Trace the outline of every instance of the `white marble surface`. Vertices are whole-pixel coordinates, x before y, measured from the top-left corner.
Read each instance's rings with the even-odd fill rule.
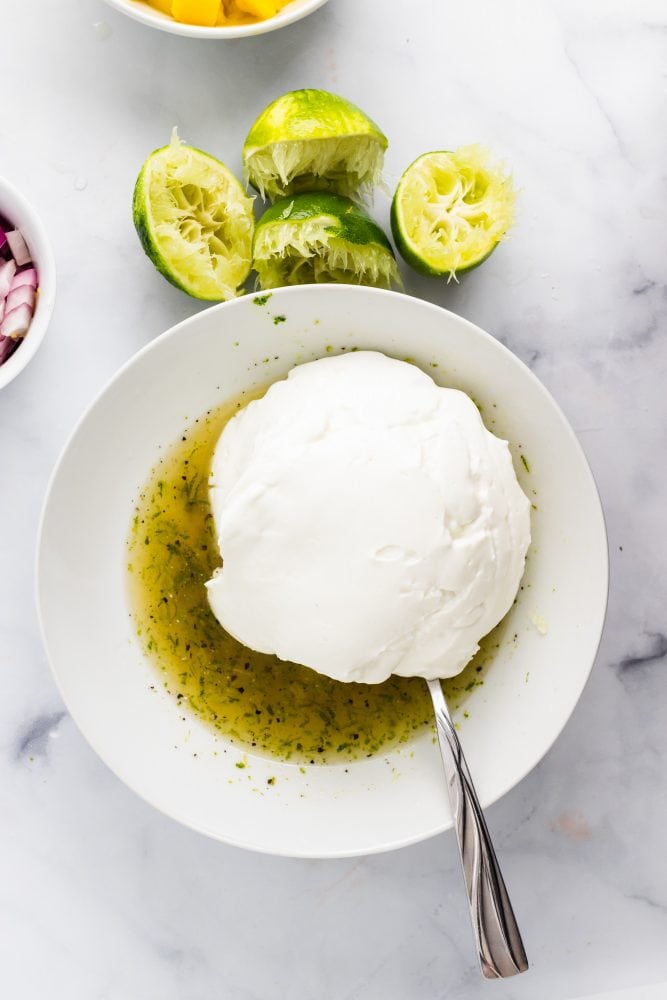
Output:
[[[663,980],[667,906],[665,765],[667,760],[667,647],[665,506],[667,401],[665,184],[667,13],[662,0],[478,0],[474,5],[426,0],[336,0],[292,29],[246,42],[200,43],[151,32],[95,0],[26,0],[1,7],[4,103],[0,115],[0,170],[32,198],[52,234],[59,266],[59,292],[53,324],[37,359],[0,397],[2,707],[0,735],[0,964],[4,995],[22,1000],[406,1000],[467,1000],[488,995],[505,1000],[557,1000]],[[198,307],[155,275],[138,248],[129,213],[133,177],[148,151],[165,142],[175,122],[188,140],[219,155],[237,170],[243,132],[266,101],[287,89],[308,84],[339,90],[373,113],[392,138],[386,166],[390,183],[420,151],[480,140],[508,156],[523,194],[514,238],[458,288],[407,276],[408,291],[446,305],[490,330],[522,357],[553,392],[580,436],[597,477],[608,520],[612,569],[609,618],[598,662],[579,708],[550,756],[489,814],[533,965],[530,975],[506,983],[482,984],[475,967],[452,835],[395,854],[353,861],[306,863],[255,856],[208,841],[162,817],[124,788],[99,762],[63,709],[38,636],[33,597],[33,559],[38,515],[50,470],[77,417],[121,363],[159,332]],[[375,211],[385,221],[389,202],[381,197]]]

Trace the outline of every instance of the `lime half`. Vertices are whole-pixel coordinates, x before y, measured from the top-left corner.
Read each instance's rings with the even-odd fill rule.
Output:
[[[479,265],[488,257],[511,226],[516,195],[511,178],[504,168],[492,162],[490,154],[484,148],[475,145],[460,148],[453,152],[432,152],[422,155],[410,165],[400,179],[392,204],[391,217],[392,232],[401,255],[417,271],[425,275],[453,277]]]
[[[336,282],[389,288],[400,283],[396,262],[389,242],[382,229],[348,198],[325,192],[302,194],[280,200],[267,210],[258,222],[253,245],[253,265],[258,273],[260,286],[265,289],[287,285]]]
[[[154,265],[171,283],[196,298],[212,301],[226,300],[237,295],[250,270],[254,221],[251,198],[247,197],[241,185],[224,164],[205,153],[182,144],[174,128],[170,145],[154,151],[144,163],[135,186],[133,202],[133,220],[144,250]]]
[[[383,160],[388,141],[377,125],[352,103],[343,98],[323,90],[305,89],[287,93],[268,106],[255,121],[246,139],[243,150],[243,160],[248,179],[261,194],[272,199],[305,191],[329,191],[350,197],[362,196],[380,182]]]

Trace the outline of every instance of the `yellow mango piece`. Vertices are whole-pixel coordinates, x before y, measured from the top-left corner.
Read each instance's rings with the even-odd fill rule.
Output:
[[[172,15],[172,4],[173,0],[150,0],[151,5],[158,10],[163,13],[168,15]]]
[[[236,0],[237,7],[242,11],[261,19],[267,19],[274,16],[278,11],[282,5],[278,0]]]
[[[171,12],[174,19],[183,23],[204,26],[214,26],[217,21],[221,6],[221,0],[172,0]]]

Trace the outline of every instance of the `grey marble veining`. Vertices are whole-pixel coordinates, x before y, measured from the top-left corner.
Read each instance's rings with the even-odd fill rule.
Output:
[[[275,35],[218,45],[173,38],[132,23],[97,0],[33,0],[1,10],[5,98],[0,116],[0,171],[31,197],[54,238],[60,287],[52,328],[31,367],[0,395],[0,475],[4,513],[0,544],[0,625],[3,692],[0,729],[0,965],[5,995],[26,1000],[371,1000],[560,1000],[663,980],[667,923],[666,796],[667,726],[667,544],[664,524],[667,428],[667,12],[659,0],[511,0],[446,5],[439,0],[334,0],[312,17]],[[153,273],[139,251],[129,212],[133,180],[147,152],[165,142],[174,123],[188,140],[217,154],[239,173],[241,143],[250,121],[269,99],[290,88],[311,85],[340,90],[375,116],[390,136],[386,175],[390,188],[411,159],[424,150],[481,140],[510,161],[522,196],[513,238],[460,285],[444,285],[405,273],[407,291],[446,306],[486,328],[527,362],[557,398],[580,437],[596,476],[607,516],[612,572],[608,622],[595,671],[571,722],[549,756],[488,814],[534,968],[519,980],[483,985],[476,970],[453,838],[449,835],[394,854],[350,861],[300,862],[256,856],[208,841],[160,816],[123,787],[99,762],[63,709],[39,639],[33,597],[33,559],[39,511],[51,468],[76,419],[119,365],[159,332],[200,308]],[[389,200],[378,195],[374,214],[386,225]]]

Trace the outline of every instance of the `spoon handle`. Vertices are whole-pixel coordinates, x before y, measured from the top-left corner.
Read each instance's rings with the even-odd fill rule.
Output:
[[[439,680],[429,680],[428,684],[435,713],[439,743],[446,777],[470,908],[474,936],[483,975],[489,979],[509,977],[528,970],[528,963],[521,937],[491,840],[456,731],[451,721],[446,701]]]

